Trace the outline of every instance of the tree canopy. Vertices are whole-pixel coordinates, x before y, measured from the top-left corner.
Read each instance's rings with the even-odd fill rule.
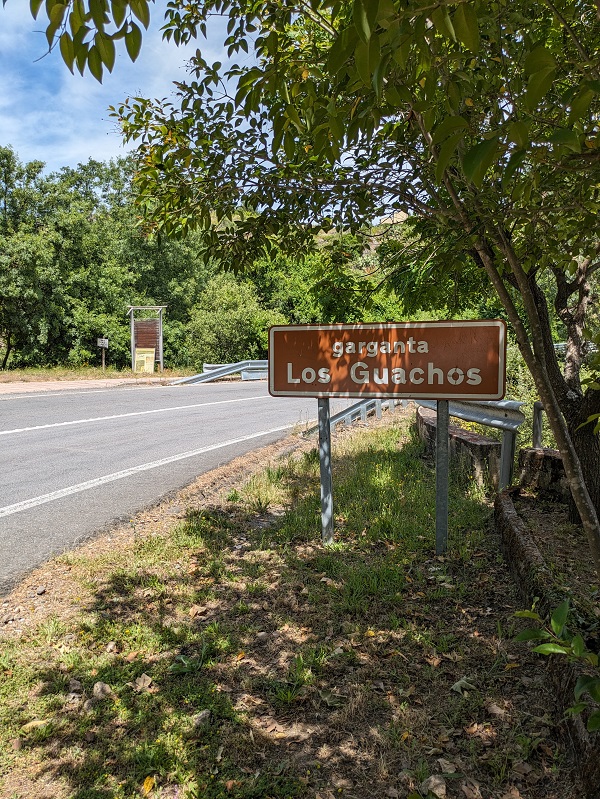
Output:
[[[574,499],[600,573],[599,483],[600,441],[585,422],[600,411],[598,383],[582,383],[586,330],[595,276],[600,266],[600,240],[597,221],[600,207],[600,10],[593,0],[469,0],[442,2],[427,0],[315,0],[295,2],[284,0],[172,0],[166,7],[164,35],[180,43],[206,36],[213,14],[227,18],[226,57],[243,59],[239,65],[207,64],[199,49],[190,65],[189,80],[177,82],[175,99],[161,102],[134,97],[116,110],[126,138],[139,142],[137,188],[150,230],[177,234],[200,227],[208,249],[219,247],[235,263],[248,259],[283,230],[292,248],[311,240],[314,229],[335,226],[354,231],[375,218],[401,211],[411,217],[412,241],[435,281],[453,268],[460,275],[467,261],[494,286],[537,387],[562,455]],[[59,46],[67,64],[101,77],[102,68],[113,69],[115,48],[122,39],[131,57],[136,57],[151,8],[145,0],[51,2],[47,2],[49,47]],[[567,354],[564,370],[559,366],[552,344],[552,313],[566,326]],[[389,268],[403,267],[403,255],[388,260]],[[543,288],[553,281],[551,308]]]

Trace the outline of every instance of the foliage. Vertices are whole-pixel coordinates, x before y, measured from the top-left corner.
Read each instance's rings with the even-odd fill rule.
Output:
[[[270,325],[285,323],[285,318],[281,314],[261,308],[255,291],[250,284],[237,281],[232,274],[218,274],[209,280],[198,304],[192,312],[187,331],[191,359],[194,367],[201,371],[203,362],[216,363],[229,363],[243,360],[266,358],[268,341],[268,329]]]
[[[600,675],[598,654],[587,649],[581,634],[571,634],[566,626],[570,607],[569,601],[565,600],[552,613],[549,625],[545,625],[540,615],[534,610],[520,611],[515,614],[517,617],[530,619],[538,623],[538,627],[524,630],[516,636],[516,640],[540,642],[533,648],[534,652],[547,656],[556,654],[565,656],[569,662],[580,663],[595,670],[595,675],[580,675],[574,689],[576,704],[567,711],[575,715],[591,707],[587,720],[587,730],[592,731],[600,731]],[[591,701],[585,699],[586,693]]]

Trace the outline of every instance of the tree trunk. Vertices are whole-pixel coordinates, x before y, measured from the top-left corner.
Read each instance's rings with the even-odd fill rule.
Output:
[[[577,415],[565,413],[568,429],[578,456],[585,481],[590,497],[598,515],[600,516],[600,435],[593,433],[594,422],[585,424],[589,416],[596,413],[600,413],[600,391],[588,390],[579,406]],[[569,507],[569,515],[570,521],[580,524],[581,520],[572,498]]]
[[[10,339],[10,334],[6,337],[5,345],[6,349],[1,368],[2,370],[6,369],[7,364],[10,353],[12,349],[12,345]]]

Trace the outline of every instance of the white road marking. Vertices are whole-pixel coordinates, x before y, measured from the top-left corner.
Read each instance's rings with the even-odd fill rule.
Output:
[[[290,429],[296,426],[294,423],[266,430],[205,447],[171,456],[87,481],[17,503],[0,508],[0,518],[15,514],[49,502],[97,487],[175,462],[246,441]]]
[[[257,396],[201,403],[197,404],[178,406],[167,408],[162,408],[98,417],[61,422],[14,429],[10,430],[0,431],[0,436],[4,436],[33,431],[62,427],[85,424],[131,417],[174,411],[234,403],[245,402],[260,399],[268,399],[269,395],[257,395]]]

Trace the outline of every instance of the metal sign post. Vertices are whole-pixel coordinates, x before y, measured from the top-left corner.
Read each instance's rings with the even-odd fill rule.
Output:
[[[108,347],[108,338],[104,337],[97,339],[97,345],[101,350],[101,367],[104,372],[105,370],[105,354]]]
[[[333,505],[332,482],[331,443],[330,414],[330,404],[328,398],[318,398],[318,405],[319,453],[320,459],[321,505],[322,535],[323,544],[333,544]]]
[[[448,542],[448,517],[449,453],[449,400],[437,400],[436,448],[436,555],[444,554],[447,550]]]

